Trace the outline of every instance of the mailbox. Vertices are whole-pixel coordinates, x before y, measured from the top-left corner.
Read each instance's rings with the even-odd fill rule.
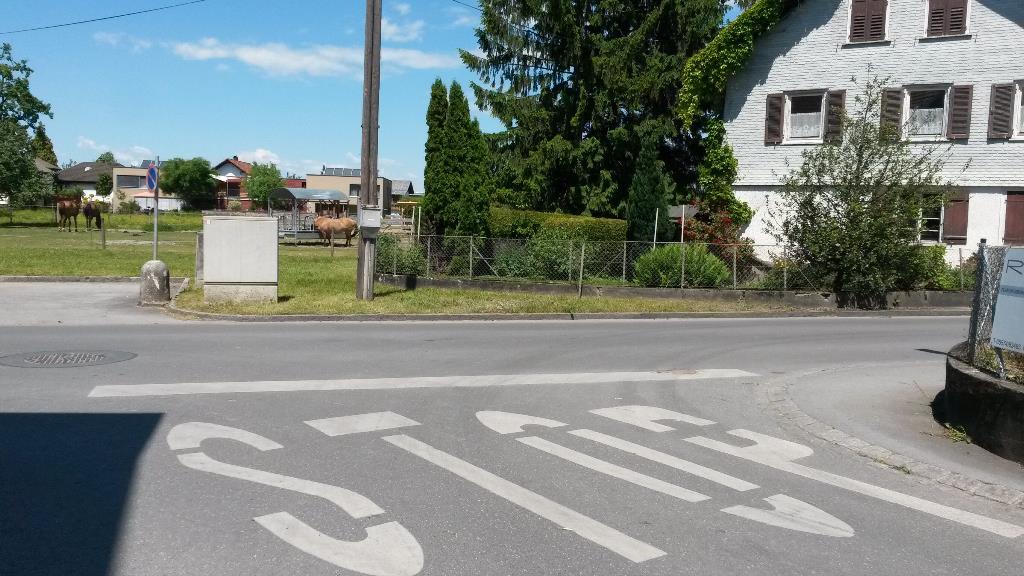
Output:
[[[366,238],[376,238],[381,227],[382,219],[382,209],[378,207],[368,206],[359,206],[358,215],[359,232]]]

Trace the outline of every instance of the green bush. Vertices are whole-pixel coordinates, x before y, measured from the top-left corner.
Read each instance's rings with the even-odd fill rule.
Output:
[[[393,235],[381,235],[378,239],[375,266],[377,273],[393,273],[409,275],[423,275],[426,271],[426,258],[424,248],[418,245],[404,246]]]
[[[557,228],[549,228],[539,232],[527,242],[530,277],[536,277],[551,280],[566,280],[572,278],[572,272],[578,265],[579,258],[578,253],[580,244],[569,231]]]
[[[526,246],[515,244],[499,244],[495,245],[494,272],[497,276],[504,278],[527,278],[531,276],[530,256],[528,248]]]
[[[964,262],[962,271],[949,265],[946,260],[947,247],[942,244],[932,246],[919,246],[914,253],[910,264],[899,277],[896,288],[902,290],[930,290],[957,291],[961,290],[961,272],[963,275],[963,290],[973,289],[975,274],[976,261],[972,259]]]
[[[489,227],[492,238],[531,238],[543,230],[556,229],[568,232],[570,236],[591,241],[626,241],[626,221],[622,220],[523,210],[499,207],[493,207],[490,212]]]
[[[679,287],[681,274],[681,249],[678,243],[653,249],[638,258],[635,265],[635,280],[637,284],[649,287]],[[704,244],[686,244],[685,251],[686,282],[688,286],[715,288],[725,285],[731,278],[731,272],[727,265],[708,251]]]

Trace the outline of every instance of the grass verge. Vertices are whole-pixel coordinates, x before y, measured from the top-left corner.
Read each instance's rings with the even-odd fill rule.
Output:
[[[280,248],[279,273],[279,303],[258,305],[208,305],[203,303],[201,290],[189,290],[179,297],[178,306],[183,309],[205,312],[253,315],[431,314],[464,314],[709,312],[784,311],[782,307],[744,303],[665,299],[633,299],[590,297],[578,299],[574,296],[427,288],[410,291],[378,284],[373,302],[355,300],[355,248],[337,248],[333,259],[328,249],[317,246],[291,246],[283,243]],[[32,228],[0,229],[0,275],[137,276],[142,264],[151,257],[150,235],[143,233],[107,233],[108,248],[101,250],[98,233],[59,233],[54,229]],[[167,263],[173,276],[194,276],[194,232],[161,233],[160,258]]]

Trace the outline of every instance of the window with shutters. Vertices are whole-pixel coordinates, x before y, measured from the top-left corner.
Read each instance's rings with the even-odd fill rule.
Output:
[[[879,42],[887,40],[889,0],[850,0],[849,11],[850,16],[849,35],[848,40],[851,43]]]
[[[948,89],[921,89],[913,88],[908,90],[907,107],[907,136],[913,139],[937,139],[945,135],[947,111],[947,97]]]
[[[970,0],[928,0],[926,22],[926,37],[960,36],[968,34]]]
[[[919,230],[919,238],[920,242],[943,243],[954,245],[962,245],[966,244],[969,201],[966,194],[957,194],[943,205],[923,210]]]
[[[787,95],[786,141],[818,142],[822,141],[824,130],[824,93],[815,93],[813,94],[799,94]]]
[[[1024,245],[1024,192],[1020,191],[1012,191],[1007,193],[1006,202],[1006,213],[1004,233],[1004,243],[1012,245]]]
[[[1015,108],[1017,117],[1015,124],[1016,128],[1016,137],[1019,138],[1024,139],[1024,81],[1016,83],[1016,97],[1017,99]]]

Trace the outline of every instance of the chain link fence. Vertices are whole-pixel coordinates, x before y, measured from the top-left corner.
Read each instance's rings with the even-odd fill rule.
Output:
[[[1004,265],[1009,246],[991,246],[982,241],[978,251],[974,298],[967,347],[963,351],[960,359],[974,366],[1000,375],[1018,380],[1024,380],[1024,355],[1004,351],[992,347],[990,343]]]
[[[414,274],[430,277],[449,277],[486,280],[533,281],[592,285],[776,290],[805,289],[820,290],[820,286],[799,268],[791,265],[787,247],[775,245],[635,242],[637,241],[601,242],[538,236],[530,239],[511,239],[456,236],[424,236],[382,235],[378,246],[377,273]]]

